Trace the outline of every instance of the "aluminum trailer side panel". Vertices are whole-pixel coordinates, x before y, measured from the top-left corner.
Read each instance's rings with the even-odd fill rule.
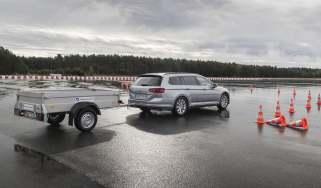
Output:
[[[110,95],[106,94],[104,94],[99,95],[83,96],[81,95],[64,97],[46,98],[45,98],[43,103],[48,113],[63,112],[67,112],[71,110],[71,109],[76,103],[81,102],[91,102],[95,104],[100,108],[109,108],[114,107],[118,105],[119,97],[119,95],[114,95],[110,94]]]
[[[101,89],[97,90],[93,89],[71,89],[69,90],[39,90],[19,91],[17,95],[17,99],[16,108],[24,110],[47,114],[47,113],[66,112],[70,111],[74,104],[81,102],[91,102],[96,104],[100,108],[108,108],[118,106],[119,96],[120,95],[118,90],[105,90]],[[33,105],[34,110],[31,109]]]

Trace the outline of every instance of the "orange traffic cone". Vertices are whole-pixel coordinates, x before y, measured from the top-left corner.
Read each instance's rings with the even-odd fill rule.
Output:
[[[296,94],[296,90],[297,89],[293,88],[293,98],[295,98]]]
[[[263,125],[265,123],[264,120],[263,116],[262,105],[260,105],[259,108],[258,116],[256,121],[257,125]]]
[[[311,95],[311,91],[309,89],[308,94],[308,99],[311,100],[312,99]]]
[[[319,93],[318,98],[317,104],[319,108],[321,105],[321,98]]]
[[[293,98],[291,98],[289,110],[288,110],[290,114],[293,114],[295,111],[294,106],[294,102]]]
[[[283,127],[286,126],[286,120],[284,116],[282,114],[280,117],[276,118],[266,121],[266,124],[271,125]]]
[[[308,128],[308,123],[306,118],[302,118],[301,120],[295,121],[292,122],[287,125],[288,127],[293,128],[299,130],[307,130]]]
[[[305,107],[308,111],[309,110],[312,108],[311,104],[311,100],[309,99],[308,99],[306,104]]]
[[[280,117],[281,115],[280,107],[280,103],[278,99],[277,101],[276,110],[274,116],[275,117]]]

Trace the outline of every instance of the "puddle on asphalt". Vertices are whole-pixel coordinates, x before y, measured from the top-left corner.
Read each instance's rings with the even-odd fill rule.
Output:
[[[227,123],[230,117],[230,113],[229,110],[221,110],[221,111],[214,107],[208,107],[210,108],[192,109],[190,113],[183,117],[179,117],[173,116],[171,112],[167,111],[152,111],[148,113],[141,112],[137,114],[131,114],[126,117],[126,124],[127,124],[136,128],[143,131],[148,132],[155,134],[166,135],[170,135],[177,134],[205,129],[210,128],[220,128],[223,124]]]
[[[6,90],[2,89],[0,89],[0,97],[2,95],[6,95],[7,94]]]
[[[12,93],[12,90],[4,89],[5,88],[0,88],[0,101],[5,97]]]

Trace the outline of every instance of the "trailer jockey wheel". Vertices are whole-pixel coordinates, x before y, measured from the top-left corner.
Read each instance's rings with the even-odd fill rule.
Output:
[[[84,132],[88,132],[92,130],[96,125],[97,121],[97,112],[91,108],[90,107],[80,110],[79,112],[76,116],[74,120],[75,125],[77,129]]]

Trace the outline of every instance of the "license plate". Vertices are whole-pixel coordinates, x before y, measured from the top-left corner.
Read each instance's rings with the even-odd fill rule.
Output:
[[[136,94],[135,98],[139,100],[144,99],[148,96],[145,94]]]
[[[35,119],[36,118],[36,114],[32,112],[24,112],[24,117],[32,119]]]

